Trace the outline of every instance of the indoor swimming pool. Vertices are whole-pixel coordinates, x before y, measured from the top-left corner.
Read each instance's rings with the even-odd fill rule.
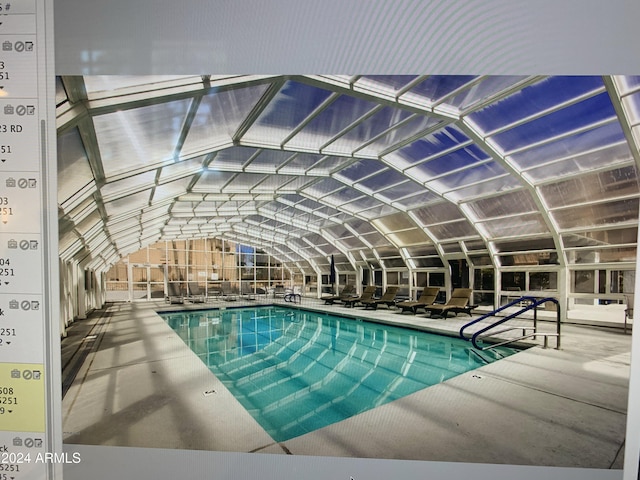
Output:
[[[313,431],[413,393],[512,354],[518,350],[505,347],[477,353],[470,344],[460,339],[300,309],[270,306],[264,307],[205,310],[160,314],[169,325],[223,383],[272,438],[279,442]]]

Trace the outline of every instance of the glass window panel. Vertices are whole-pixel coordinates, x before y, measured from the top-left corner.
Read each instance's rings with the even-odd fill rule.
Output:
[[[607,92],[588,99],[502,133],[496,135],[492,138],[500,147],[505,152],[548,139],[548,138],[573,131],[615,116],[615,112]]]
[[[575,233],[562,235],[563,242],[565,247],[599,246],[605,244],[609,245],[622,244],[637,243],[638,229],[634,227],[633,228],[617,229]]]
[[[368,156],[378,156],[386,150],[421,132],[426,131],[441,122],[438,119],[424,116],[419,116],[411,120],[409,120],[390,131],[356,152],[357,155]]]
[[[303,148],[304,149],[318,149],[334,136],[353,122],[374,108],[376,104],[371,102],[349,96],[341,96],[315,118],[300,132],[287,143],[287,146]]]
[[[502,272],[501,277],[501,284],[502,290],[520,291],[524,291],[525,289],[526,276],[525,272]]]
[[[572,263],[580,264],[591,263],[604,263],[627,262],[636,262],[637,247],[622,247],[620,248],[613,248],[589,250],[581,250],[570,252],[570,259],[573,259]]]
[[[486,265],[487,266],[492,265],[491,257],[487,255],[482,255],[484,256],[470,256],[470,259],[474,265],[478,266],[482,266]]]
[[[128,192],[132,192],[132,191],[150,187],[154,185],[156,174],[156,170],[150,171],[114,182],[105,184],[100,190],[102,194],[105,198],[120,196]]]
[[[446,104],[457,108],[462,111],[472,108],[473,106],[487,98],[527,78],[523,76],[490,76],[472,87],[462,92],[450,100],[447,100]]]
[[[431,256],[438,255],[437,249],[432,245],[420,245],[418,246],[413,246],[407,247],[407,252],[408,250],[409,257],[416,257]]]
[[[568,180],[554,184],[542,186],[541,192],[550,207],[556,207],[626,195],[636,194],[640,191],[635,166],[629,166],[621,168]]]
[[[427,208],[418,209],[413,212],[421,223],[426,226],[430,225],[458,219],[464,219],[463,215],[455,204],[447,202],[432,205]]]
[[[538,207],[528,191],[521,190],[503,195],[480,200],[473,202],[469,202],[468,205],[474,213],[479,219],[483,219],[520,213],[533,212],[537,211]]]
[[[387,170],[387,167],[379,161],[375,160],[360,160],[339,171],[336,175],[336,177],[341,179],[347,183],[353,183],[364,177],[378,172]]]
[[[443,240],[473,236],[477,236],[477,232],[472,225],[465,221],[459,221],[461,222],[445,223],[447,224],[436,225],[429,227],[430,232],[439,240]]]
[[[189,154],[198,153],[224,143],[230,143],[233,136],[242,122],[261,97],[269,85],[256,85],[249,87],[219,92],[214,92],[203,97],[188,133],[182,150],[182,154]]]
[[[482,131],[488,133],[503,126],[508,125],[592,91],[603,87],[602,77],[590,76],[558,76],[548,78],[527,87],[504,99],[494,103],[477,112],[470,115],[470,119],[478,125]]]
[[[58,197],[60,204],[70,198],[94,179],[92,170],[89,165],[87,156],[79,132],[77,128],[73,128],[67,132],[57,137],[58,191]]]
[[[494,291],[495,287],[495,276],[493,268],[474,268],[474,290]]]
[[[635,290],[635,270],[611,270],[611,274],[610,293],[628,293],[633,294]]]
[[[435,257],[431,258],[417,258],[413,260],[417,268],[434,268],[443,267],[442,259]],[[431,286],[444,286],[444,282],[442,285],[437,285],[431,282]]]
[[[457,147],[464,143],[469,141],[469,138],[453,125],[449,125],[442,129],[432,133],[398,150],[387,156],[387,159],[402,170],[418,162],[427,158]]]
[[[254,124],[243,137],[245,140],[280,145],[291,132],[296,127],[331,95],[330,91],[325,90],[292,81],[287,81],[265,110],[258,118]]]
[[[324,148],[323,150],[332,153],[352,154],[358,147],[412,115],[412,113],[408,111],[390,107],[385,107],[375,114],[360,123],[354,128]]]
[[[591,270],[586,271],[577,271],[573,272],[572,293],[595,293],[595,271]]]
[[[541,215],[537,214],[527,214],[505,220],[499,220],[484,222],[481,224],[487,231],[491,237],[516,237],[522,235],[545,233],[549,231]]]
[[[558,257],[556,252],[541,252],[537,253],[533,252],[534,253],[528,253],[509,255],[500,255],[500,263],[504,266],[539,265],[558,265]]]
[[[444,287],[445,285],[445,274],[442,272],[430,272],[429,275],[429,286],[435,286]]]
[[[529,291],[557,290],[557,272],[531,272],[529,282]]]
[[[104,171],[107,178],[120,173],[160,163],[172,158],[191,100],[178,100],[165,103],[136,108],[93,117],[97,140],[99,147]]]
[[[620,78],[622,78],[622,93],[626,93],[640,86],[640,76],[625,76]]]
[[[481,183],[448,193],[447,197],[454,201],[460,202],[471,199],[498,192],[505,192],[514,189],[521,188],[521,183],[515,176],[506,176]]]
[[[569,228],[593,226],[638,220],[638,199],[631,199],[627,200],[616,201],[604,204],[586,206],[551,212],[560,228]]]

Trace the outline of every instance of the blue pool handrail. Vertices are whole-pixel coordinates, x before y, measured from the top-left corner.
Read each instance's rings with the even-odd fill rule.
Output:
[[[547,344],[547,336],[556,336],[556,348],[560,350],[561,314],[559,301],[553,297],[546,297],[542,298],[530,296],[523,296],[502,306],[497,309],[469,322],[462,326],[459,332],[459,336],[466,341],[471,341],[473,345],[476,349],[483,350],[490,347],[482,347],[477,344],[480,335],[516,317],[525,312],[533,309],[533,333],[527,334],[523,332],[523,336],[494,345],[492,347],[509,343],[531,337],[541,336],[545,336],[545,348]],[[556,305],[557,315],[557,332],[553,334],[548,333],[542,334],[537,332],[537,306],[547,302],[552,302]],[[500,319],[474,333],[471,337],[465,336],[464,332],[467,328],[488,318],[494,316],[498,313],[510,307],[520,304],[525,301],[531,302],[514,313]],[[510,328],[502,331],[512,330]],[[514,329],[523,327],[514,327]]]

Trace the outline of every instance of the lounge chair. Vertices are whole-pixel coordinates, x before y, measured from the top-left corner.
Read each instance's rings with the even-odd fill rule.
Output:
[[[365,309],[371,308],[375,310],[379,305],[384,304],[389,308],[393,305],[395,306],[395,298],[398,291],[398,287],[394,286],[389,286],[381,298],[377,299],[373,299],[361,301],[361,302],[365,307]]]
[[[434,313],[447,319],[448,312],[459,313],[463,312],[471,316],[471,311],[472,307],[469,304],[472,290],[467,288],[456,288],[452,293],[451,297],[447,303],[443,305],[433,305],[425,307],[425,310],[429,312],[432,317]]]
[[[353,307],[359,302],[371,300],[376,290],[376,286],[367,286],[360,297],[353,297],[344,299],[343,302],[346,307]]]
[[[204,303],[206,299],[203,291],[197,282],[188,282],[187,286],[188,290],[188,294],[186,299],[194,303]]]
[[[256,297],[251,284],[247,282],[242,282],[241,285],[241,295],[242,297],[247,299],[248,300],[254,300],[257,298]]]
[[[401,308],[403,312],[407,311],[411,311],[416,314],[418,308],[425,308],[432,305],[435,301],[440,290],[439,287],[425,287],[422,292],[419,298],[415,301],[407,301],[401,302],[396,304],[396,306]]]
[[[237,299],[237,294],[233,292],[231,285],[231,283],[227,281],[223,281],[225,282],[221,282],[221,288],[222,296],[225,301],[236,301]]]
[[[346,285],[338,295],[334,295],[321,297],[321,300],[325,300],[325,305],[330,305],[337,301],[344,301],[344,299],[352,298],[356,288],[352,285]]]
[[[176,303],[180,303],[180,304],[184,303],[184,296],[182,292],[180,283],[168,282],[167,285],[168,294],[167,297],[167,301],[171,304]]]

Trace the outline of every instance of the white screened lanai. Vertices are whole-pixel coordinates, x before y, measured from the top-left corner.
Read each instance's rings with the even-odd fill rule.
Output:
[[[152,291],[152,272],[133,274],[128,265],[151,269],[171,259],[170,251],[184,251],[183,268],[198,267],[187,279],[228,279],[271,282],[271,264],[279,281],[301,288],[307,295],[319,295],[328,287],[332,255],[338,284],[398,285],[403,295],[414,296],[427,285],[440,287],[444,296],[455,287],[472,287],[475,303],[490,309],[521,293],[558,297],[570,318],[589,317],[589,312],[627,302],[634,289],[640,188],[637,175],[640,158],[640,77],[610,76],[552,77],[541,76],[333,75],[283,76],[213,76],[65,77],[57,78],[58,169],[62,326],[102,303],[115,278],[131,292],[133,283],[145,284],[147,295]],[[216,244],[231,260],[213,259]]]

